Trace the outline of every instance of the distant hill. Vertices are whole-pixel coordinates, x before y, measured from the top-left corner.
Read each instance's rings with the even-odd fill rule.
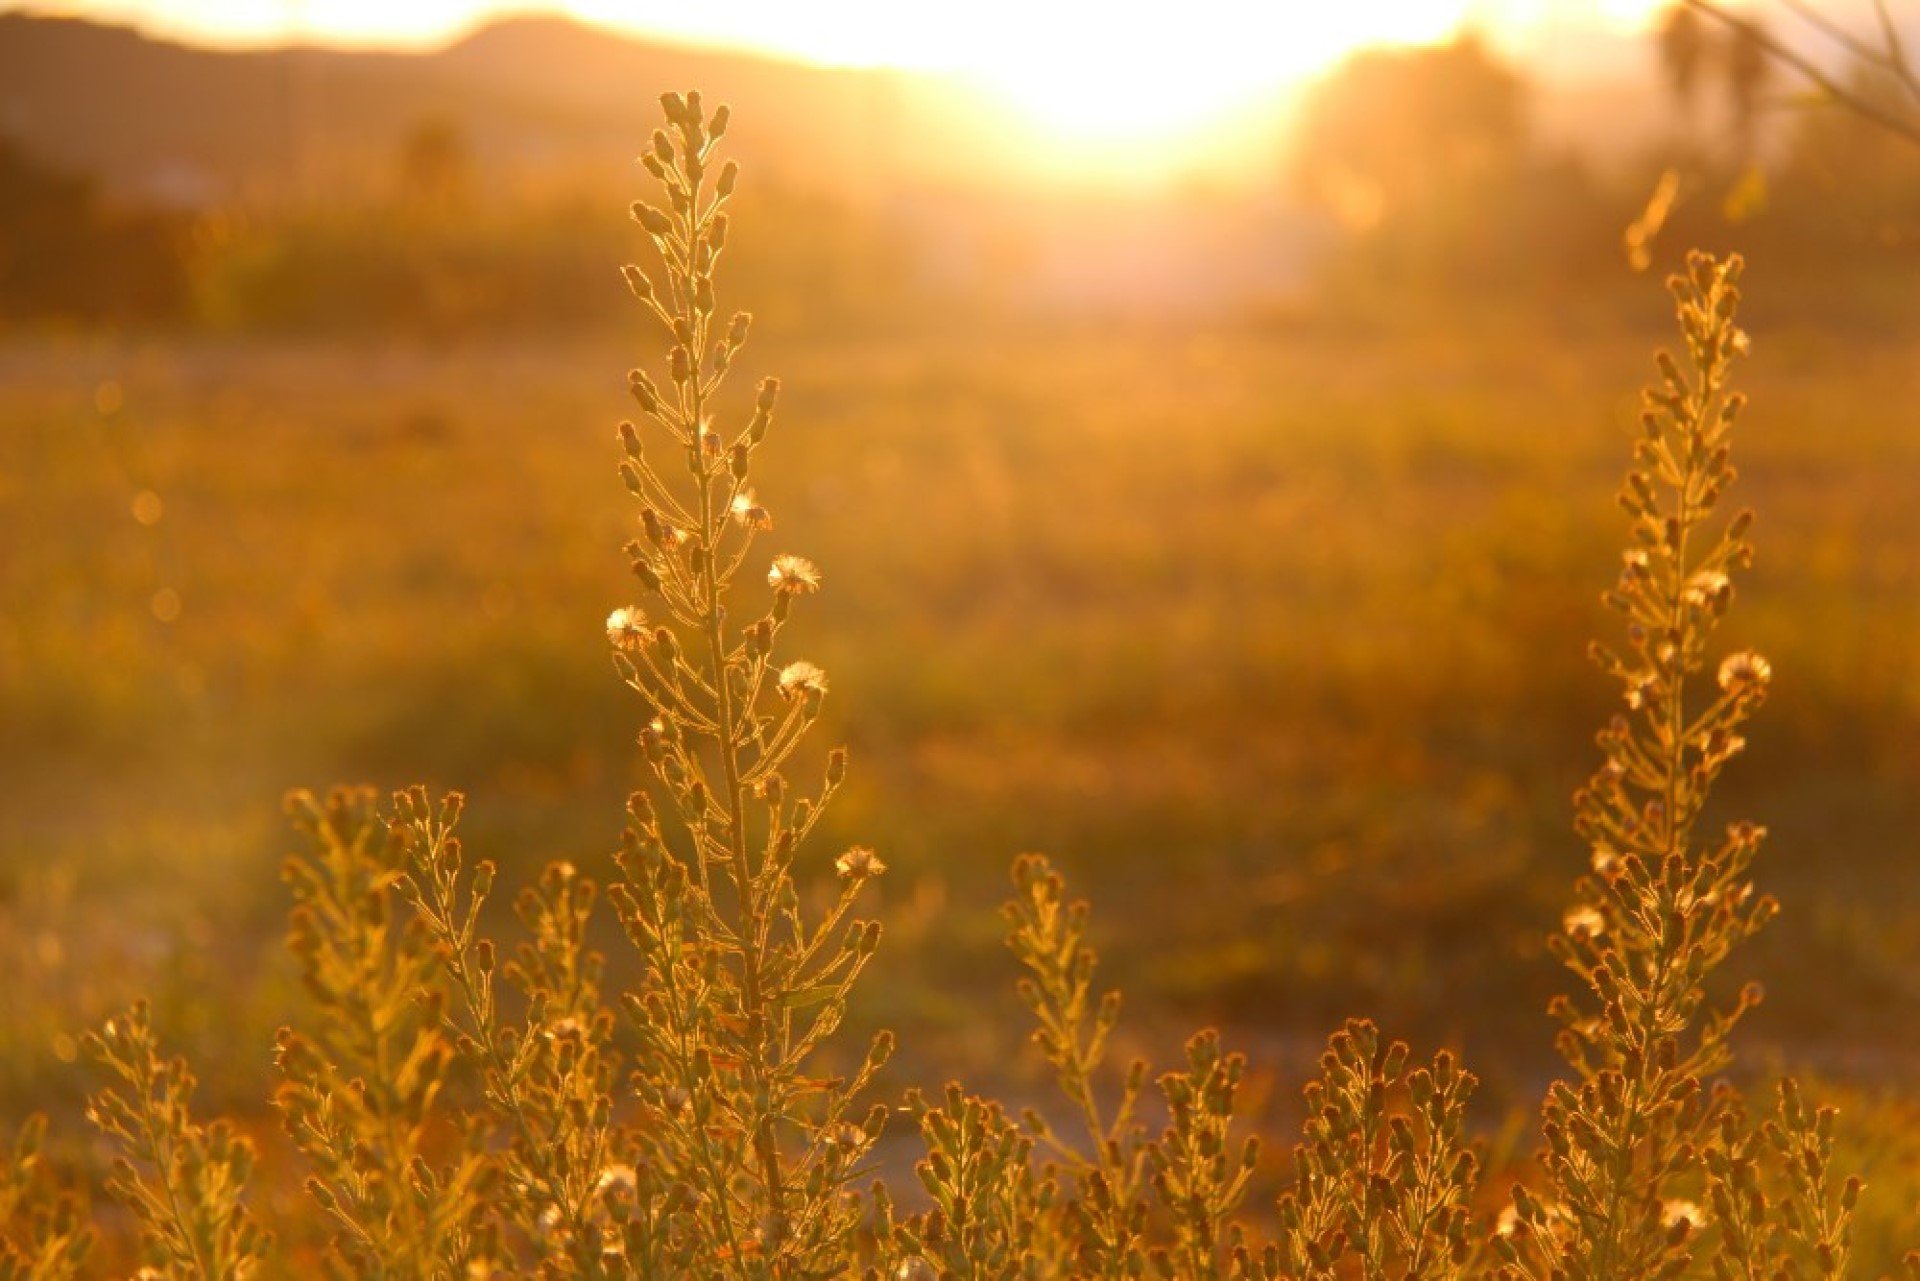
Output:
[[[656,44],[558,18],[518,18],[494,23],[441,50],[414,54],[302,48],[229,52],[185,46],[78,19],[0,14],[0,129],[36,153],[95,174],[113,186],[188,202],[368,180],[386,171],[408,134],[430,120],[458,128],[481,165],[516,175],[609,174],[631,160],[656,122],[659,92],[698,86],[713,100],[733,103],[740,123],[731,141],[741,158],[854,193],[888,174],[938,181],[967,179],[992,161],[978,146],[950,146],[957,117],[983,109],[951,84],[889,72],[827,69],[745,55]]]

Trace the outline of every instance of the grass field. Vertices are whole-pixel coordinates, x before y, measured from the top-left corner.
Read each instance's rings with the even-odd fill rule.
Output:
[[[780,340],[757,347],[750,367],[787,380],[768,502],[778,542],[826,569],[805,652],[834,674],[829,715],[857,763],[832,836],[873,843],[897,870],[884,887],[885,962],[865,1001],[951,1070],[1005,1061],[981,1027],[1012,1010],[994,908],[1013,852],[1047,849],[1095,896],[1110,963],[1151,1026],[1219,1017],[1258,1045],[1309,1046],[1336,1016],[1366,1010],[1399,1030],[1453,1043],[1518,1102],[1548,1054],[1543,1002],[1563,981],[1539,945],[1584,858],[1566,823],[1611,694],[1583,659],[1624,526],[1612,499],[1661,307],[1647,286],[1646,325],[1506,312],[1385,321],[1192,327],[1017,326]],[[0,349],[0,910],[11,996],[0,1019],[0,1089],[13,1101],[76,1094],[75,1033],[137,991],[149,991],[220,1097],[257,1097],[291,984],[279,955],[282,790],[339,780],[460,786],[473,796],[471,843],[522,869],[558,854],[597,867],[616,836],[638,714],[609,669],[599,620],[631,594],[617,546],[629,535],[611,438],[633,345],[607,339],[448,349],[37,339]],[[1762,275],[1740,498],[1761,509],[1761,554],[1728,637],[1773,657],[1778,687],[1720,803],[1774,832],[1759,875],[1787,912],[1733,971],[1759,973],[1771,995],[1747,1040],[1868,1088],[1912,1073],[1920,1040],[1920,665],[1919,338],[1768,325]]]

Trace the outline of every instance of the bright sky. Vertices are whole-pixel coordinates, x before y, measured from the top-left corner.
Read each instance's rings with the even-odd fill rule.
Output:
[[[1436,41],[1468,24],[1518,46],[1565,28],[1629,28],[1644,23],[1664,0],[1168,0],[1155,4],[1109,0],[977,0],[945,5],[905,0],[569,0],[532,4],[518,0],[31,0],[29,8],[134,23],[151,33],[225,44],[275,43],[290,39],[339,44],[421,46],[441,42],[491,17],[538,8],[657,37],[762,51],[832,65],[880,65],[958,73],[998,89],[1048,131],[1080,139],[1139,142],[1183,132],[1324,67],[1365,43]]]

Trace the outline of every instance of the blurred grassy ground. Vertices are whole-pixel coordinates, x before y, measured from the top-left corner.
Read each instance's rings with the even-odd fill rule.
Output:
[[[1526,1100],[1547,1066],[1544,1000],[1561,982],[1539,945],[1584,858],[1566,823],[1613,693],[1583,659],[1625,525],[1612,501],[1662,304],[1648,285],[1641,321],[1500,313],[1341,324],[1020,328],[779,341],[755,350],[745,373],[780,372],[790,387],[759,489],[777,519],[771,545],[819,560],[829,584],[792,636],[833,675],[832,733],[853,745],[856,775],[818,857],[857,837],[889,859],[880,909],[891,933],[863,1015],[890,1020],[940,1073],[1003,1071],[1015,1013],[992,910],[1014,851],[1049,850],[1096,900],[1113,976],[1128,983],[1149,1045],[1208,1017],[1292,1061],[1348,1012],[1462,1046],[1502,1101]],[[618,551],[635,515],[612,470],[632,344],[609,339],[444,349],[43,339],[0,347],[0,966],[0,1099],[41,1104],[75,1095],[74,1034],[138,990],[159,996],[162,1026],[205,1064],[214,1099],[259,1098],[273,1028],[295,1000],[278,957],[281,791],[338,780],[459,786],[472,795],[470,845],[513,866],[564,856],[598,867],[615,839],[638,711],[611,674],[599,621],[632,594]],[[1759,507],[1761,552],[1726,637],[1774,657],[1778,689],[1722,799],[1774,831],[1760,879],[1786,900],[1786,915],[1735,968],[1771,989],[1748,1040],[1867,1087],[1911,1072],[1920,1043],[1920,425],[1917,339],[1764,325],[1757,332],[1740,499]]]

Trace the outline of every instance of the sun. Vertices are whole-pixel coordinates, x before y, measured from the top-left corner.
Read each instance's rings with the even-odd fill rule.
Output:
[[[1419,43],[1443,39],[1459,28],[1464,14],[1460,0],[1370,0],[1345,6],[1288,0],[1260,5],[1238,0],[1186,0],[1170,5],[1109,7],[1094,21],[1078,6],[1035,6],[1018,24],[1018,38],[984,42],[978,48],[948,51],[976,78],[1002,95],[1041,132],[1056,141],[1102,148],[1176,145],[1225,123],[1251,104],[1283,91],[1361,46],[1380,42]]]

